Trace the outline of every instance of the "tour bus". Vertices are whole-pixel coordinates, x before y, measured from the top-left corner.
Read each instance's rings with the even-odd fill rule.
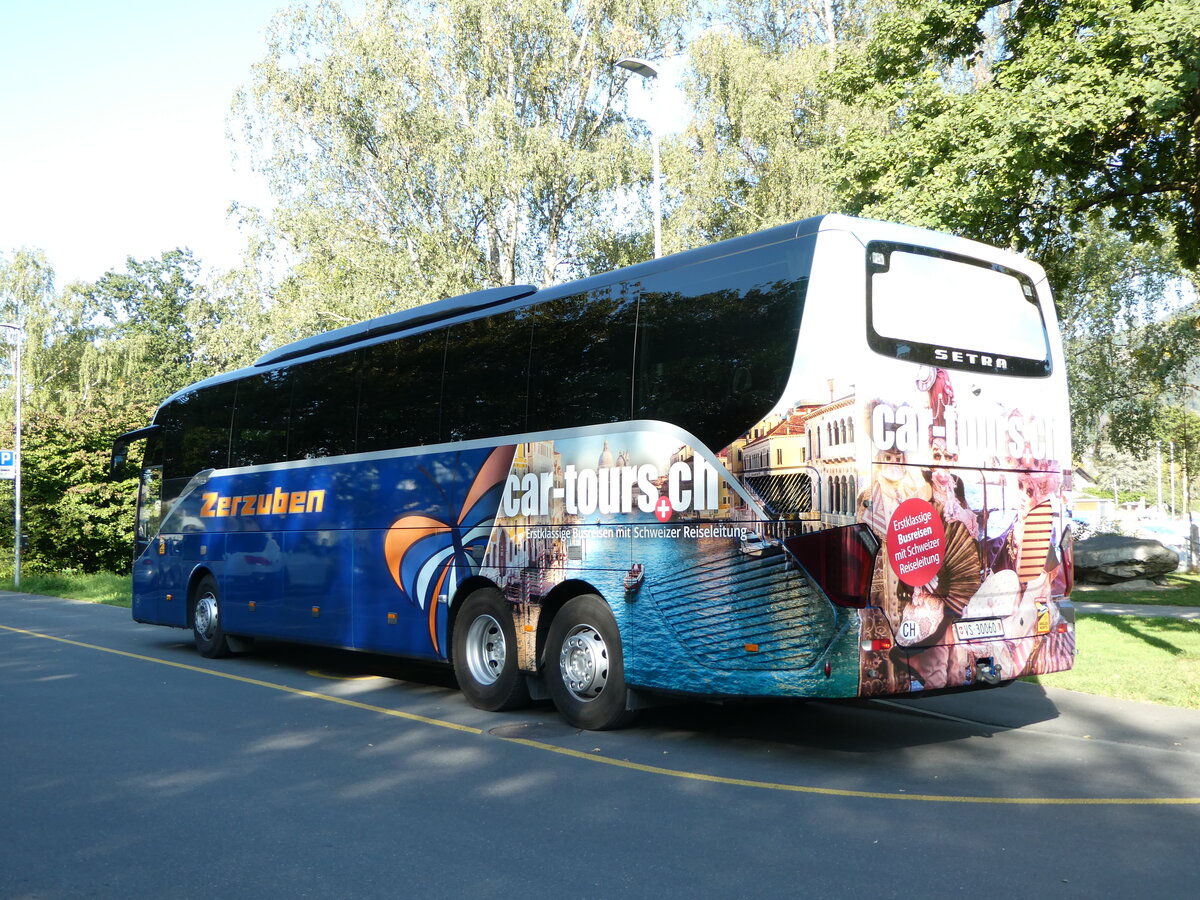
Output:
[[[1018,255],[965,239],[893,224],[825,215],[553,287],[505,286],[438,301],[287,344],[246,368],[199,382],[164,400],[150,424],[115,441],[114,470],[134,440],[144,440],[135,536],[133,619],[192,630],[199,653],[216,658],[245,650],[255,638],[309,643],[446,662],[472,705],[499,711],[550,697],[567,722],[587,730],[620,727],[638,707],[672,696],[834,698],[908,696],[992,686],[1072,667],[1075,649],[1070,521],[1065,506],[1071,466],[1066,378],[1051,294],[1042,268]]]

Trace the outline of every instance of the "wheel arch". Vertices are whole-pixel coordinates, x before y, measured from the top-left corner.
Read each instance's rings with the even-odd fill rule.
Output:
[[[186,591],[186,627],[190,628],[194,626],[194,609],[197,596],[197,589],[201,581],[207,577],[211,577],[220,591],[220,583],[213,571],[208,566],[197,566],[189,576]]]
[[[499,588],[491,579],[478,575],[474,575],[466,579],[456,587],[447,611],[445,642],[446,657],[447,661],[453,663],[453,654],[454,636],[458,615],[466,598],[476,591],[483,589],[490,589],[502,594]]]

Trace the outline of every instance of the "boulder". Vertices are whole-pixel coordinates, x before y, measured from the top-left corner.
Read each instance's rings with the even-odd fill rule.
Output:
[[[1179,555],[1156,540],[1110,534],[1102,534],[1074,543],[1075,579],[1081,583],[1114,584],[1135,579],[1154,579],[1176,570],[1179,564]]]

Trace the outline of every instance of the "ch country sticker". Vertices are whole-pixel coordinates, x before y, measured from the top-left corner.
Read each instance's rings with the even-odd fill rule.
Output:
[[[324,507],[325,489],[318,490],[286,492],[277,486],[273,493],[244,495],[223,495],[217,492],[203,493],[200,517],[223,517],[296,514],[322,512]]]

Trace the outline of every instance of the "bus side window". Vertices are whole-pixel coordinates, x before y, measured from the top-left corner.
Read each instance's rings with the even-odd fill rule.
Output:
[[[624,294],[619,284],[535,305],[530,310],[534,328],[530,359],[529,398],[529,431],[535,431],[623,421],[630,419],[634,339],[637,308],[636,301]]]
[[[151,434],[146,440],[139,483],[139,492],[135,530],[136,541],[141,542],[150,540],[158,534],[163,508],[163,429]]]
[[[155,421],[163,426],[163,457],[166,499],[171,500],[195,474],[206,469],[224,468],[228,465],[231,421],[235,386],[230,382],[190,391],[161,410]]]
[[[320,458],[351,453],[355,451],[358,398],[358,353],[351,352],[301,363],[292,369],[291,417],[288,432],[288,459]]]
[[[372,345],[361,351],[360,398],[357,423],[357,451],[365,452],[436,443],[438,439],[439,413],[447,329],[438,329]]]
[[[238,382],[230,454],[230,466],[256,465],[277,462],[285,458],[290,401],[290,381],[287,369],[279,369],[246,378]]]
[[[643,280],[639,312],[637,386],[634,418],[659,419],[681,425],[710,447],[725,446],[751,423],[765,416],[780,398],[789,376],[796,348],[812,250],[805,254],[804,242],[796,242],[794,252],[784,253],[776,245],[653,275]]]
[[[162,465],[144,467],[140,478],[136,528],[136,539],[141,542],[152,540],[158,533],[162,514]]]
[[[442,442],[516,434],[526,430],[526,403],[531,325],[521,310],[456,324],[449,328],[442,393],[440,435]]]

